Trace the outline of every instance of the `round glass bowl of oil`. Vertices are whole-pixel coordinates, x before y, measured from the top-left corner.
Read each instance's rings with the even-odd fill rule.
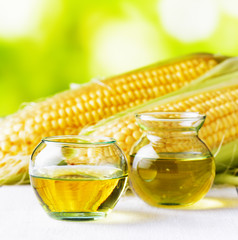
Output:
[[[136,115],[137,122],[144,132],[140,140],[135,144],[130,153],[129,175],[132,188],[137,195],[148,204],[159,207],[174,207],[191,205],[203,198],[210,188],[213,182],[215,175],[215,165],[213,156],[205,144],[198,136],[198,132],[205,120],[205,115],[197,113],[185,112],[149,112]]]
[[[105,217],[114,207],[122,194],[127,182],[127,165],[125,157],[123,153],[116,143],[115,139],[103,137],[77,136],[57,136],[44,138],[34,151],[31,157],[29,169],[31,184],[42,206],[49,216],[61,220],[93,220]]]

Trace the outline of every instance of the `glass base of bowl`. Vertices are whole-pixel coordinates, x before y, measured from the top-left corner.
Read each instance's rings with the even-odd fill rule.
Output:
[[[77,221],[92,221],[102,219],[106,217],[107,215],[106,213],[102,212],[48,212],[48,215],[53,218],[59,220]]]

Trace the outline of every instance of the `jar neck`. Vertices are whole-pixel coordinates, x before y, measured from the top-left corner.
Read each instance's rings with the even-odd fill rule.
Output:
[[[198,136],[198,131],[196,130],[174,131],[170,131],[162,130],[160,131],[146,131],[146,135],[150,142],[155,143],[164,139],[166,142],[166,139],[172,139],[176,142],[180,140],[179,139],[183,138],[183,139],[187,138],[196,137]]]
[[[143,113],[136,115],[137,121],[141,129],[145,131],[147,135],[152,136],[156,136],[159,138],[172,138],[197,136],[199,130],[203,124],[205,120],[205,115],[201,115],[197,113],[181,112],[149,112],[147,113]]]

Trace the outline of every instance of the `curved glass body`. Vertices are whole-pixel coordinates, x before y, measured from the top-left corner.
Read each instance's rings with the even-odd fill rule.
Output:
[[[198,132],[205,120],[205,116],[197,113],[181,112],[149,112],[136,115],[137,122],[144,132],[140,140],[135,144],[130,153],[130,164],[129,168],[130,180],[133,189],[138,196],[147,203],[153,206],[184,206],[193,204],[202,198],[209,190],[213,182],[215,175],[215,165],[213,156],[205,144],[198,138]]]
[[[124,155],[116,143],[114,139],[103,137],[75,136],[57,136],[43,139],[33,152],[30,164],[29,171],[31,183],[40,202],[43,207],[50,216],[57,219],[68,220],[92,220],[104,217],[113,209],[120,197],[125,187],[127,179],[127,163]]]

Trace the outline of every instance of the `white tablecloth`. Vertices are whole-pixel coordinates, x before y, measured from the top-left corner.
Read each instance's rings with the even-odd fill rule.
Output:
[[[39,204],[29,184],[24,186],[6,186],[0,187],[0,240],[59,240],[94,239],[101,240],[128,239],[132,240],[149,239],[159,239],[164,240],[168,239],[179,240],[207,240],[238,240],[238,196],[235,188],[213,188],[205,199],[202,200],[194,206],[186,209],[178,209],[180,210],[155,208],[149,206],[136,197],[131,195],[123,197],[119,202],[113,212],[105,219],[92,222],[74,222],[60,221],[52,219],[45,213]]]

